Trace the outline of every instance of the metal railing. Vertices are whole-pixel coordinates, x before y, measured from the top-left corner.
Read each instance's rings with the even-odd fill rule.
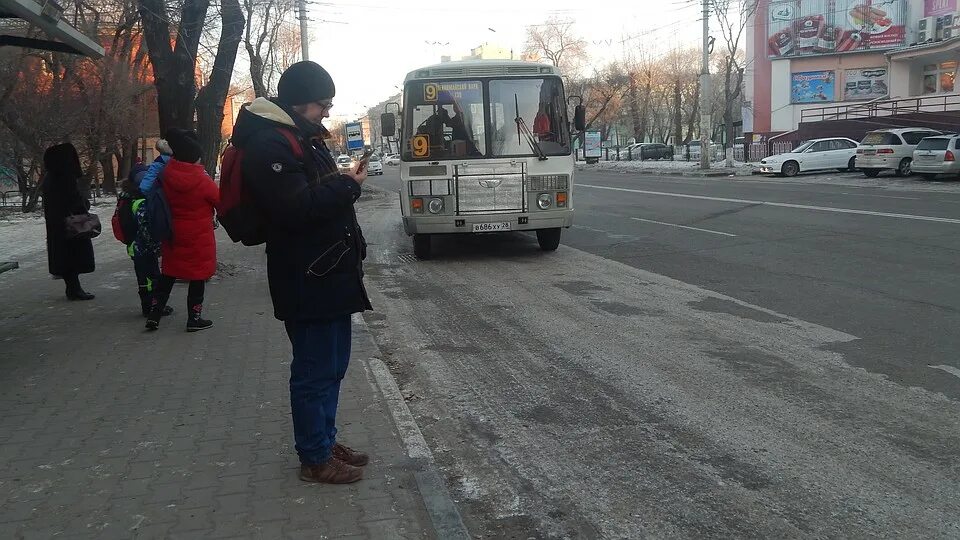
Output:
[[[960,112],[960,94],[941,94],[937,95],[922,96],[884,100],[877,100],[863,104],[830,106],[807,109],[801,111],[801,122],[811,122],[833,120],[842,120],[861,119],[915,113],[932,113],[952,111]]]

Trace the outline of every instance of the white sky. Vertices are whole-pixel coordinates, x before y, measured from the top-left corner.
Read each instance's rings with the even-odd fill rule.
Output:
[[[309,57],[330,71],[337,87],[332,120],[351,120],[363,115],[367,109],[395,93],[408,72],[423,66],[438,63],[444,54],[456,59],[469,54],[471,49],[485,42],[508,49],[513,48],[518,58],[523,48],[526,26],[543,23],[551,15],[575,20],[577,32],[590,46],[591,62],[599,67],[614,59],[623,58],[625,50],[636,50],[642,46],[651,52],[666,51],[680,45],[698,44],[701,38],[701,3],[697,0],[553,0],[549,2],[533,0],[486,0],[439,2],[435,0],[308,0],[312,45]],[[622,45],[621,39],[634,37]]]

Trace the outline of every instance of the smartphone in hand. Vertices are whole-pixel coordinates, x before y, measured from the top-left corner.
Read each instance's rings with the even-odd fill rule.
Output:
[[[369,150],[366,150],[363,154],[359,159],[359,166],[357,171],[360,172],[364,170],[369,162],[370,157],[374,154],[373,149]]]

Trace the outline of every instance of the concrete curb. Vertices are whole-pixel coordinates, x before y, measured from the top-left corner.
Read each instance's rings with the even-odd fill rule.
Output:
[[[392,374],[380,358],[374,356],[364,360],[368,374],[372,376],[383,397],[414,466],[414,474],[426,509],[438,538],[444,539],[467,540],[472,539],[436,465],[433,455],[404,399]],[[378,356],[383,356],[365,320],[361,317],[355,317],[355,324],[361,327]]]

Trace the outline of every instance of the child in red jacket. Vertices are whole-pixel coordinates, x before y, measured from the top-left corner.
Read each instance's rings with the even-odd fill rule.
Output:
[[[176,279],[189,280],[187,300],[188,310],[187,331],[192,332],[211,328],[214,323],[201,317],[205,283],[214,273],[216,266],[216,243],[213,224],[214,210],[219,201],[219,189],[200,163],[202,152],[197,136],[193,131],[170,129],[165,137],[173,152],[173,157],[164,168],[159,187],[164,191],[172,217],[172,238],[162,243],[162,274],[159,281],[157,295],[146,324],[146,329],[155,330],[159,327],[160,318]]]

